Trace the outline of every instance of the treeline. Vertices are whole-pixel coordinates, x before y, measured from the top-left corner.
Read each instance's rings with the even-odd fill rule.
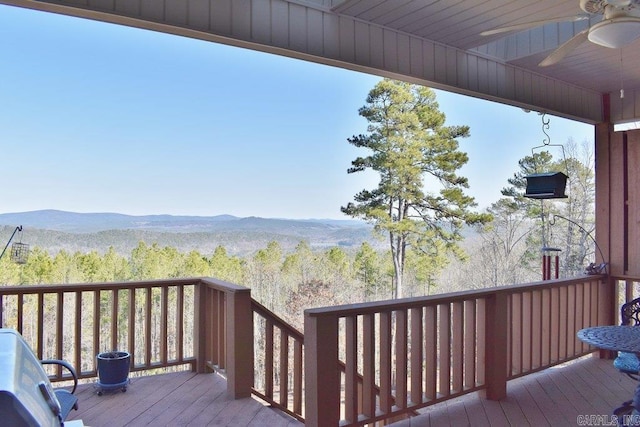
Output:
[[[293,252],[285,253],[278,242],[272,241],[265,247],[246,257],[229,255],[224,246],[219,246],[210,254],[203,254],[197,251],[181,252],[173,247],[140,242],[127,257],[120,255],[112,246],[103,254],[93,251],[87,253],[60,251],[53,255],[39,247],[32,247],[26,265],[15,264],[6,256],[0,262],[0,283],[4,285],[57,284],[80,283],[113,282],[192,277],[212,277],[252,288],[252,296],[269,308],[283,315],[300,327],[302,309],[316,306],[366,300],[389,298],[392,269],[390,258],[386,254],[377,252],[367,243],[363,243],[357,251],[351,253],[337,247],[315,252],[306,241],[301,241]]]

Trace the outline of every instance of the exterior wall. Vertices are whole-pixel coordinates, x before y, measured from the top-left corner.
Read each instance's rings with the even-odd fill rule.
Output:
[[[596,239],[605,256],[610,264],[609,273],[615,275],[631,275],[638,276],[640,272],[640,129],[622,132],[613,132],[613,126],[608,123],[596,125]]]

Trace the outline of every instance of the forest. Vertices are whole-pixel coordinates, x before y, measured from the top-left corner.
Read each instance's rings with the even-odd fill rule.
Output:
[[[255,299],[300,329],[302,325],[302,310],[310,307],[386,299],[393,296],[393,262],[389,250],[382,250],[365,241],[356,249],[347,249],[337,246],[320,249],[312,248],[311,242],[302,240],[292,249],[286,250],[275,240],[247,255],[233,255],[221,244],[210,253],[201,253],[196,250],[180,251],[174,247],[143,240],[127,255],[118,253],[112,246],[104,251],[74,252],[60,250],[52,254],[45,248],[32,246],[26,265],[14,264],[6,255],[0,262],[0,285],[56,284],[135,281],[140,280],[193,277],[211,277],[249,287]],[[523,198],[525,176],[530,173],[534,159],[529,157],[520,161],[520,168],[503,191],[505,195],[487,209],[493,221],[475,228],[461,243],[462,254],[424,254],[408,251],[404,278],[406,297],[528,282],[541,280],[540,247],[547,245],[560,247],[560,278],[582,274],[586,265],[593,261],[596,249],[590,236],[584,233],[594,229],[594,184],[592,154],[587,143],[579,144],[569,141],[567,145],[568,163],[577,172],[569,175],[570,198],[540,201]],[[551,214],[558,214],[582,225],[583,231],[563,219],[550,220]],[[550,166],[554,162],[550,155],[544,155],[544,159]]]
[[[385,299],[409,297],[537,281],[541,280],[541,247],[556,247],[559,260],[558,277],[565,278],[583,274],[586,266],[595,259],[595,185],[593,143],[569,140],[563,146],[563,158],[555,158],[544,148],[523,158],[501,192],[501,198],[482,211],[478,211],[466,178],[457,174],[469,157],[459,149],[458,139],[469,136],[468,126],[447,126],[444,113],[440,111],[433,91],[426,87],[385,79],[372,89],[359,114],[369,122],[368,133],[347,138],[348,143],[366,152],[352,161],[348,174],[371,170],[381,176],[377,188],[363,190],[341,207],[342,213],[371,225],[346,238],[330,236],[335,245],[300,239],[293,244],[271,239],[252,251],[240,250],[237,241],[221,242],[204,251],[160,243],[138,230],[118,231],[129,239],[134,235],[139,241],[127,254],[113,244],[103,250],[75,251],[33,245],[26,264],[15,264],[7,257],[0,260],[0,285],[62,284],[116,282],[195,277],[210,277],[250,288],[253,299],[302,330],[302,312],[307,308]],[[542,171],[563,172],[567,177],[567,198],[535,199],[524,197],[528,176]],[[359,234],[361,243],[353,243]]]

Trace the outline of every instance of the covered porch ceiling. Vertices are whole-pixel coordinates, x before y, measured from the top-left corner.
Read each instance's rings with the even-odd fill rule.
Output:
[[[640,15],[640,0],[290,0],[0,0],[0,3],[110,22],[239,46],[398,79],[590,123],[608,122],[621,123],[640,120],[640,38],[621,48],[607,48],[585,40],[554,65],[543,67],[537,65],[563,43],[604,19],[601,11],[617,2],[633,20]],[[518,24],[548,20],[560,20],[527,28],[490,35],[481,35],[485,31]],[[577,22],[569,19],[577,14],[586,18]],[[580,7],[581,3],[594,13],[589,15]],[[619,95],[624,88],[624,99]]]

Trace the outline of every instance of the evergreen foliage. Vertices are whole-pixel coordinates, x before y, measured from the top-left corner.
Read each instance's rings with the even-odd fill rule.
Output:
[[[457,139],[469,136],[468,126],[445,126],[445,115],[439,110],[434,91],[426,87],[387,79],[378,83],[369,93],[365,104],[358,113],[369,122],[366,135],[362,134],[348,139],[351,145],[369,150],[369,155],[354,159],[348,173],[362,172],[369,169],[378,173],[380,180],[376,188],[359,192],[342,210],[345,214],[372,222],[378,230],[388,234],[394,269],[394,297],[403,297],[403,282],[408,251],[414,251],[416,257],[428,256],[434,272],[443,267],[444,257],[431,257],[436,252],[448,251],[462,256],[458,243],[462,240],[461,231],[463,225],[482,224],[490,219],[490,215],[474,213],[470,210],[476,205],[473,198],[463,193],[468,187],[467,179],[456,173],[469,159],[460,149]]]

